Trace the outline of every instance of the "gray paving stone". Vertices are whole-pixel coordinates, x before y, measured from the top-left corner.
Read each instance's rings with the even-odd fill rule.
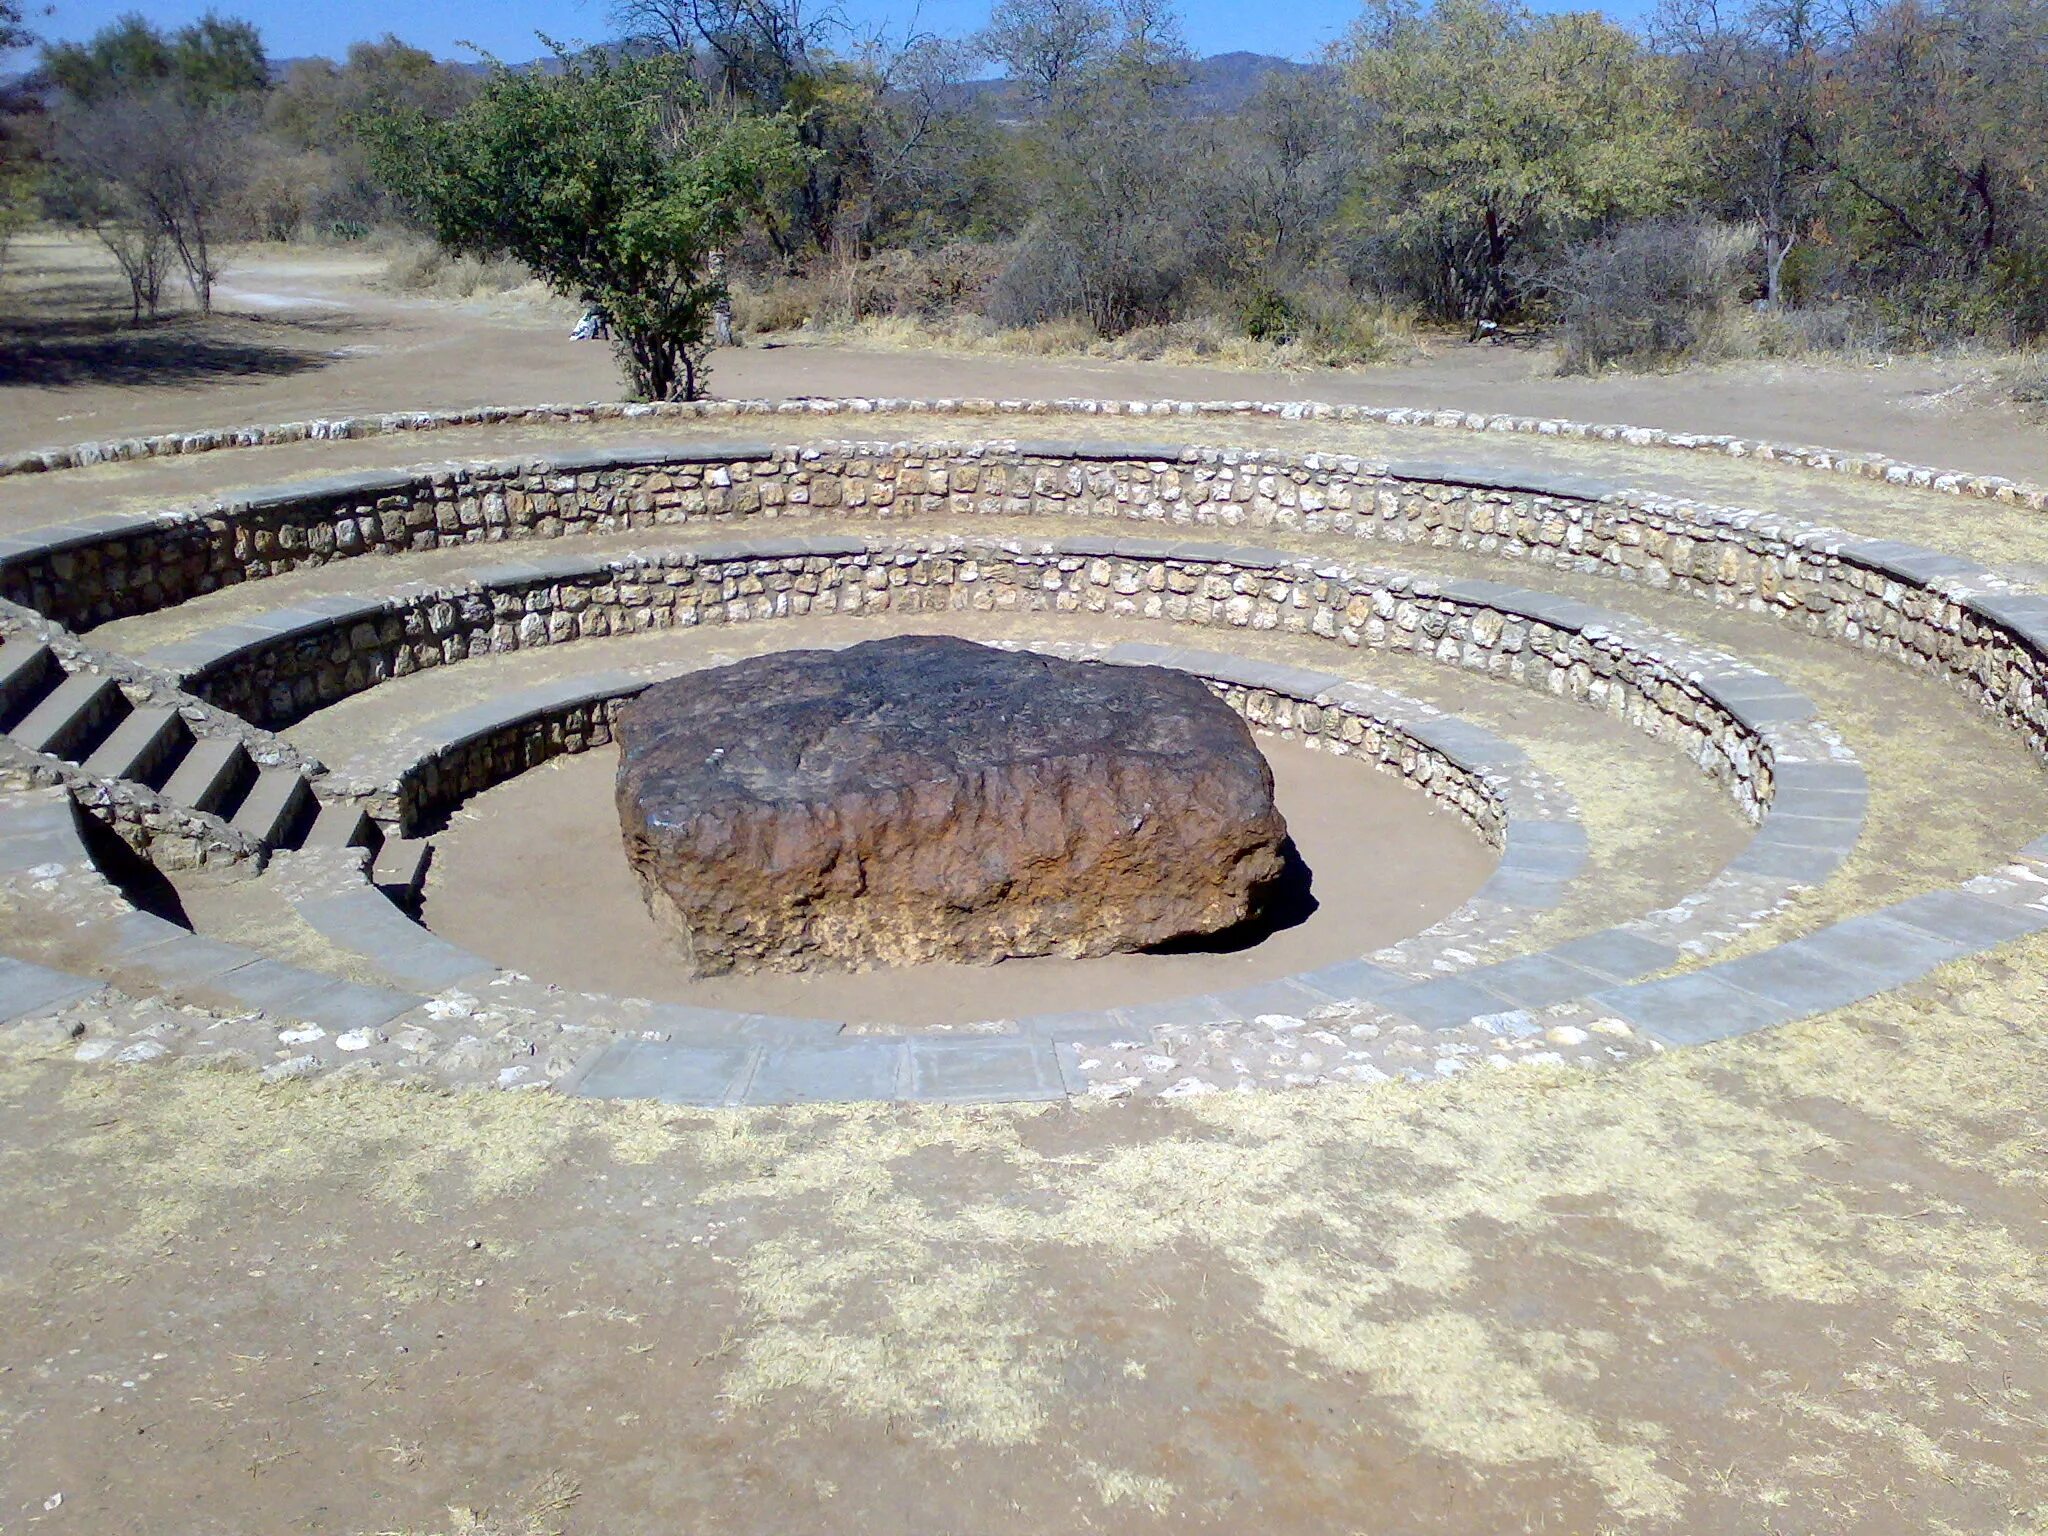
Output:
[[[1232,989],[1212,998],[1220,1010],[1219,1017],[1249,1020],[1266,1014],[1302,1016],[1317,1008],[1329,1006],[1338,999],[1299,977],[1287,977]]]
[[[183,931],[145,946],[111,954],[106,962],[119,974],[134,974],[150,986],[172,995],[229,973],[263,958],[257,951]]]
[[[1318,968],[1301,974],[1302,981],[1339,1000],[1377,1003],[1386,996],[1415,984],[1415,980],[1364,959],[1353,959]]]
[[[78,865],[90,860],[76,830],[66,829],[11,833],[0,837],[0,874],[19,874],[50,864]]]
[[[1988,949],[2032,933],[2048,931],[2048,912],[2037,908],[2014,908],[2001,906],[1961,891],[1946,890],[1925,893],[1884,909],[1882,916],[1949,940],[1970,945],[1975,950]]]
[[[952,1103],[1044,1101],[1064,1097],[1066,1092],[1053,1044],[1044,1040],[992,1039],[913,1039],[908,1044],[910,1072],[908,1096],[918,1100]]]
[[[1832,761],[1797,760],[1775,762],[1772,772],[1774,790],[1792,789],[1844,793],[1866,797],[1868,792],[1867,774],[1860,764]]]
[[[1544,877],[1554,881],[1566,880],[1576,875],[1583,867],[1586,857],[1585,843],[1546,845],[1515,837],[1511,831],[1508,845],[1499,859],[1497,869],[1504,873]]]
[[[1497,868],[1474,896],[1508,907],[1544,910],[1560,904],[1566,881],[1554,876]]]
[[[1905,922],[1893,921],[1882,913],[1865,913],[1812,934],[1807,941],[1817,946],[1823,957],[1841,967],[1868,976],[1874,992],[1918,979],[1936,966],[1978,949],[1977,944],[1935,934]]]
[[[1717,980],[1790,1009],[1796,1018],[1847,1006],[1882,989],[1862,973],[1846,969],[1831,958],[1826,948],[1807,937],[1768,950],[1712,966],[1709,973]]]
[[[1586,995],[1610,985],[1610,978],[1576,965],[1552,952],[1543,951],[1482,967],[1470,973],[1472,979],[1518,1008],[1543,1008]]]
[[[1228,1011],[1219,1000],[1209,995],[1161,1000],[1113,1009],[1112,1014],[1116,1022],[1141,1034],[1163,1027],[1198,1027],[1228,1016]]]
[[[371,960],[383,974],[401,986],[434,991],[488,978],[497,970],[495,964],[441,938],[407,918],[381,892],[367,887],[358,891],[296,903],[296,910],[312,927],[342,947]]]
[[[312,996],[303,1000],[289,1010],[294,1017],[338,1031],[380,1026],[420,1006],[426,999],[417,995],[345,981],[335,981]]]
[[[1704,682],[1712,697],[1742,725],[1759,734],[1767,734],[1778,726],[1814,720],[1819,712],[1812,700],[1802,694],[1783,688],[1772,691],[1736,692],[1724,691],[1718,679],[1708,678]]]
[[[1718,980],[1709,972],[1695,972],[1679,976],[1644,982],[1593,994],[1588,1001],[1596,1009],[1620,1017],[1665,1045],[1700,1044],[1741,1034],[1786,1021],[1794,1011]]]
[[[1475,1017],[1508,1011],[1516,1005],[1469,975],[1452,975],[1412,984],[1377,1001],[1386,1008],[1416,1023],[1432,1029],[1457,1028]]]
[[[1843,853],[1833,850],[1801,847],[1767,839],[1761,834],[1727,867],[1738,873],[1763,874],[1812,885],[1824,880],[1842,861]]]
[[[27,961],[0,955],[0,1023],[10,1023],[55,1010],[103,990],[103,982],[77,976]]]
[[[235,1007],[263,1011],[298,1020],[323,1024],[327,1021],[316,1016],[330,988],[340,984],[334,978],[261,955],[241,965],[206,978],[185,988],[199,996],[225,999]],[[387,1019],[403,1008],[385,1015]]]
[[[1508,843],[1512,847],[1570,848],[1583,854],[1589,843],[1584,826],[1576,821],[1517,818],[1510,821],[1508,828]]]
[[[1547,954],[1583,969],[1619,981],[1623,981],[1664,969],[1676,962],[1680,953],[1677,948],[1624,929],[1609,929],[1551,946]]]
[[[1134,1032],[1105,1011],[1087,1011],[1056,1012],[1026,1016],[1015,1021],[1018,1032],[1057,1041],[1081,1041],[1101,1043],[1132,1038]]]
[[[1774,808],[1766,820],[1770,845],[1822,849],[1845,857],[1861,839],[1862,822],[1839,818],[1819,818],[1785,813]]]
[[[754,1073],[742,1093],[742,1102],[751,1105],[793,1104],[897,1099],[908,1084],[908,1047],[902,1040],[862,1039],[831,1045],[765,1048]]]
[[[602,1099],[649,1099],[683,1106],[712,1107],[736,1103],[763,1048],[750,1044],[719,1046],[674,1044],[627,1038],[612,1042],[568,1089],[577,1096]]]

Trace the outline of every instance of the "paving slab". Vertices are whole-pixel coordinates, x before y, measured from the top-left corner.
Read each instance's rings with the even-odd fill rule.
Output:
[[[378,969],[400,985],[433,991],[486,978],[497,971],[496,964],[446,941],[406,917],[380,891],[366,887],[361,890],[294,903],[297,911],[312,927],[337,944],[373,962]]]
[[[103,990],[104,983],[15,958],[0,955],[0,1023],[11,1023],[58,1009]]]
[[[908,1096],[921,1101],[960,1103],[1043,1101],[1065,1097],[1066,1092],[1053,1043],[1043,1040],[995,1039],[988,1040],[912,1039],[908,1045],[910,1076]]]
[[[1866,998],[1883,988],[1866,974],[1838,964],[1827,947],[1808,937],[1710,967],[1713,978],[1791,1010],[1791,1017],[1802,1017],[1832,1010]]]
[[[908,1047],[903,1041],[872,1039],[829,1045],[765,1048],[740,1098],[748,1105],[777,1105],[898,1099],[908,1083]]]
[[[2048,910],[2032,907],[2015,908],[1999,905],[1961,891],[1946,890],[1925,893],[1884,909],[1882,916],[1943,938],[1968,945],[1977,950],[1989,949],[2035,932],[2048,931]]]
[[[147,944],[110,953],[105,963],[118,975],[134,975],[155,989],[174,995],[185,989],[203,984],[264,958],[255,950],[181,930]]]
[[[1328,1006],[1337,1001],[1335,997],[1299,977],[1286,977],[1232,989],[1214,996],[1213,1000],[1221,1009],[1220,1018],[1254,1019],[1262,1015],[1304,1016],[1315,1009]]]
[[[1363,958],[1339,962],[1302,973],[1301,979],[1318,990],[1328,992],[1334,999],[1375,1003],[1391,994],[1414,985],[1416,981]]]
[[[1665,969],[1677,961],[1680,952],[1676,947],[1618,927],[1552,945],[1547,954],[1583,969],[1616,980],[1627,980]]]
[[[1470,973],[1436,978],[1411,985],[1377,1000],[1385,1008],[1429,1029],[1460,1028],[1475,1017],[1510,1011],[1516,1004],[1474,979]]]
[[[1795,1011],[1752,995],[1715,978],[1710,972],[1695,972],[1596,993],[1587,1000],[1595,1008],[1623,1019],[1665,1045],[1689,1045],[1721,1040],[1787,1021]]]
[[[1819,947],[1820,954],[1834,963],[1868,977],[1873,993],[1915,980],[1939,965],[1985,946],[1932,933],[1908,922],[1892,920],[1883,913],[1867,913],[1838,923],[1811,935],[1807,941]]]
[[[682,1106],[713,1107],[735,1103],[763,1048],[748,1043],[723,1046],[687,1045],[628,1038],[613,1041],[567,1090],[578,1096],[601,1099],[649,1099]]]
[[[1575,964],[1552,951],[1541,951],[1471,971],[1470,978],[1517,1007],[1534,1009],[1547,1007],[1595,992],[1611,984],[1611,978]]]

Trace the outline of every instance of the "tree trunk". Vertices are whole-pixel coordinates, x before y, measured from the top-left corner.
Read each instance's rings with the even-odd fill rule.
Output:
[[[726,259],[723,249],[710,252],[709,269],[713,281],[718,284],[718,296],[714,305],[713,341],[716,346],[725,347],[734,346],[734,338],[731,297],[725,285]]]

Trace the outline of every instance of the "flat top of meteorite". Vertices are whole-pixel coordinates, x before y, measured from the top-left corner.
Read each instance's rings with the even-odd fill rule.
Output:
[[[718,802],[794,803],[865,790],[892,790],[1018,763],[1083,755],[1238,758],[1270,796],[1270,772],[1244,724],[1194,677],[1167,669],[1078,662],[994,648],[948,636],[903,636],[864,642],[838,651],[798,650],[763,656],[651,686],[625,711],[619,726],[622,786],[631,778],[643,812],[679,820]]]

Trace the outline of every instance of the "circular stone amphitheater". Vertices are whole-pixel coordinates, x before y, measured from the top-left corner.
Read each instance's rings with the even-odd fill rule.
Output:
[[[1467,413],[1226,402],[798,400],[491,410],[302,423],[50,449],[0,461],[0,1027],[113,1067],[211,1055],[280,1079],[333,1072],[709,1106],[904,1099],[964,1103],[1253,1091],[1575,1063],[1606,1066],[1777,1025],[1914,983],[1939,965],[2047,928],[2048,492],[2002,480],[1760,442]],[[1128,953],[700,975],[665,944],[628,867],[614,803],[618,721],[649,686],[752,658],[906,635],[950,635],[1017,652],[1184,672],[1244,721],[1268,759],[1299,863],[1285,899],[1249,928]]]

